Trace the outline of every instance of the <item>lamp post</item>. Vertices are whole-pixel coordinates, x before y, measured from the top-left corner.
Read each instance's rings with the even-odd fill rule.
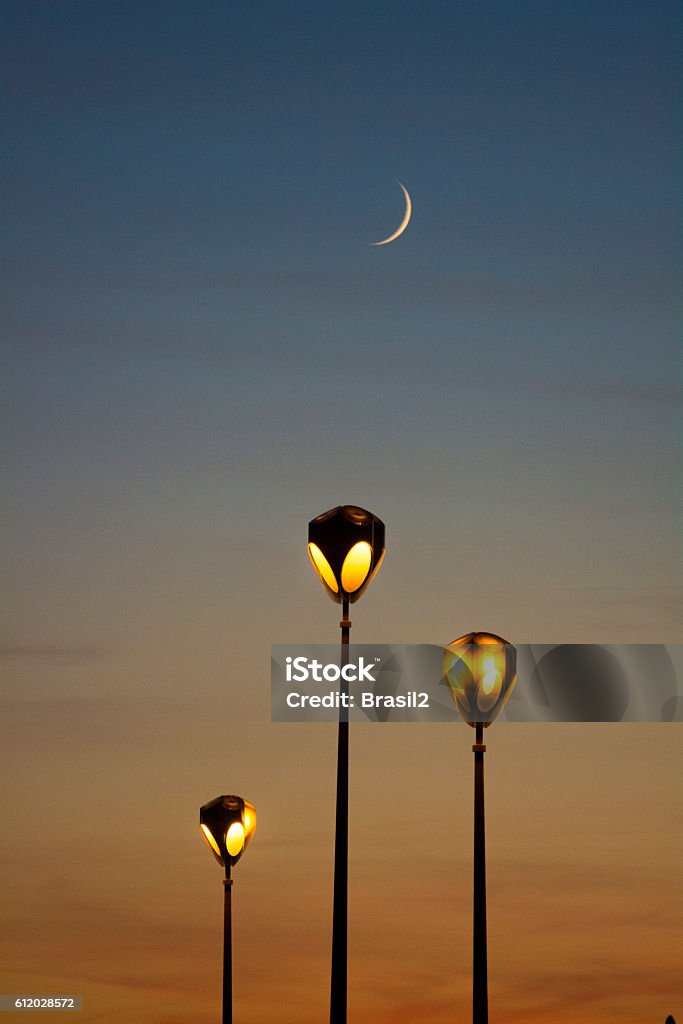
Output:
[[[342,605],[341,632],[341,666],[347,665],[351,623],[349,617],[349,605],[357,601],[378,570],[385,553],[385,525],[377,516],[357,506],[346,505],[333,508],[311,520],[308,530],[308,551],[313,565],[329,598]],[[330,1002],[330,1024],[345,1024],[347,1017],[347,929],[348,907],[348,777],[349,735],[348,708],[340,707],[338,728],[332,946]],[[348,693],[348,683],[341,677],[342,693]]]
[[[444,657],[444,669],[456,707],[466,722],[475,729],[474,758],[474,871],[473,900],[473,1024],[488,1024],[486,889],[484,786],[484,755],[486,747],[483,741],[483,730],[490,725],[508,700],[516,681],[516,649],[503,639],[491,633],[473,632],[459,638],[447,646]]]
[[[224,886],[224,934],[223,957],[222,1024],[232,1024],[232,951],[231,896],[232,889],[231,868],[237,863],[253,836],[256,826],[256,811],[252,804],[240,797],[231,795],[222,795],[200,807],[200,829],[216,860],[225,869]]]

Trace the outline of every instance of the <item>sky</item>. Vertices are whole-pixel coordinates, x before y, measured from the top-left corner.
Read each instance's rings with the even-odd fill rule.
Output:
[[[387,559],[352,616],[358,641],[445,643],[472,629],[493,630],[513,642],[680,643],[680,333],[677,91],[681,28],[678,6],[667,2],[283,3],[9,2],[1,7],[4,149],[2,165],[3,613],[3,991],[82,992],[85,1020],[106,1024],[209,1024],[219,1013],[221,878],[196,829],[198,806],[221,792],[239,792],[258,807],[258,833],[235,873],[235,999],[240,1021],[307,1024],[325,1018],[328,982],[335,739],[328,726],[269,723],[270,643],[335,641],[338,618],[306,559],[306,522],[323,510],[346,501],[371,509],[387,523]],[[675,885],[681,852],[681,725],[503,725],[491,731],[487,768],[491,1007],[500,1023],[654,1021],[683,1014],[679,964],[681,912]],[[471,739],[464,726],[366,726],[353,729],[351,759],[350,1019],[358,1024],[444,1023],[470,1012]],[[396,228],[404,210],[399,180],[411,191],[414,215],[404,235],[386,247],[368,245]]]

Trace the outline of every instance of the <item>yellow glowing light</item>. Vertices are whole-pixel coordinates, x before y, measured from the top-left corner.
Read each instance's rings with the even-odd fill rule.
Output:
[[[244,846],[245,836],[244,826],[239,822],[234,822],[227,830],[225,842],[228,853],[232,857],[236,857],[242,850]]]
[[[245,800],[244,805],[243,821],[245,834],[244,846],[247,846],[255,832],[257,821],[256,811],[253,805],[246,801]]]
[[[505,663],[504,651],[499,650],[494,653],[488,653],[482,657],[476,675],[477,690],[476,699],[479,709],[485,712],[489,711],[497,702],[501,693]],[[482,644],[492,645],[494,640],[487,637]],[[500,641],[495,642],[500,649]]]
[[[341,572],[341,581],[343,589],[348,593],[353,593],[363,584],[368,574],[372,559],[372,549],[369,543],[365,541],[360,541],[351,548],[344,561]]]
[[[483,671],[483,676],[481,685],[484,694],[488,696],[492,693],[495,688],[500,686],[501,674],[496,668],[495,662],[493,656],[484,658],[482,667]]]
[[[201,823],[200,827],[203,835],[207,843],[217,856],[222,859],[222,854],[211,832],[207,826]]]
[[[318,546],[313,543],[308,543],[308,551],[313,565],[321,578],[334,593],[337,593],[339,589],[335,576],[326,558]]]

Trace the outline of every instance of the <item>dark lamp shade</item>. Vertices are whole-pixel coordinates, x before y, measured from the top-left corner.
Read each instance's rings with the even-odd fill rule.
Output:
[[[327,594],[338,604],[345,599],[352,603],[358,600],[378,570],[385,553],[385,524],[372,513],[357,506],[345,505],[336,507],[316,517],[309,523],[308,536],[308,550],[311,561]]]
[[[466,722],[472,726],[479,724],[490,725],[502,709],[512,693],[517,677],[517,660],[516,649],[499,636],[484,632],[473,632],[460,637],[445,648],[443,665],[445,677],[450,687],[451,695],[458,710]]]
[[[200,807],[200,829],[204,838],[218,862],[223,866],[234,866],[238,861],[251,840],[256,827],[256,811],[252,804],[240,797],[231,795],[222,795]]]

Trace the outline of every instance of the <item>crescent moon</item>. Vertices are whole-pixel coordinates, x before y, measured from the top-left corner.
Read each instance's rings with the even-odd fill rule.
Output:
[[[405,186],[400,181],[398,182],[404,194],[406,205],[405,213],[401,223],[395,232],[383,240],[376,242],[369,243],[370,245],[377,246],[385,245],[393,241],[401,235],[405,230],[410,220],[412,211],[412,205],[410,196]]]

